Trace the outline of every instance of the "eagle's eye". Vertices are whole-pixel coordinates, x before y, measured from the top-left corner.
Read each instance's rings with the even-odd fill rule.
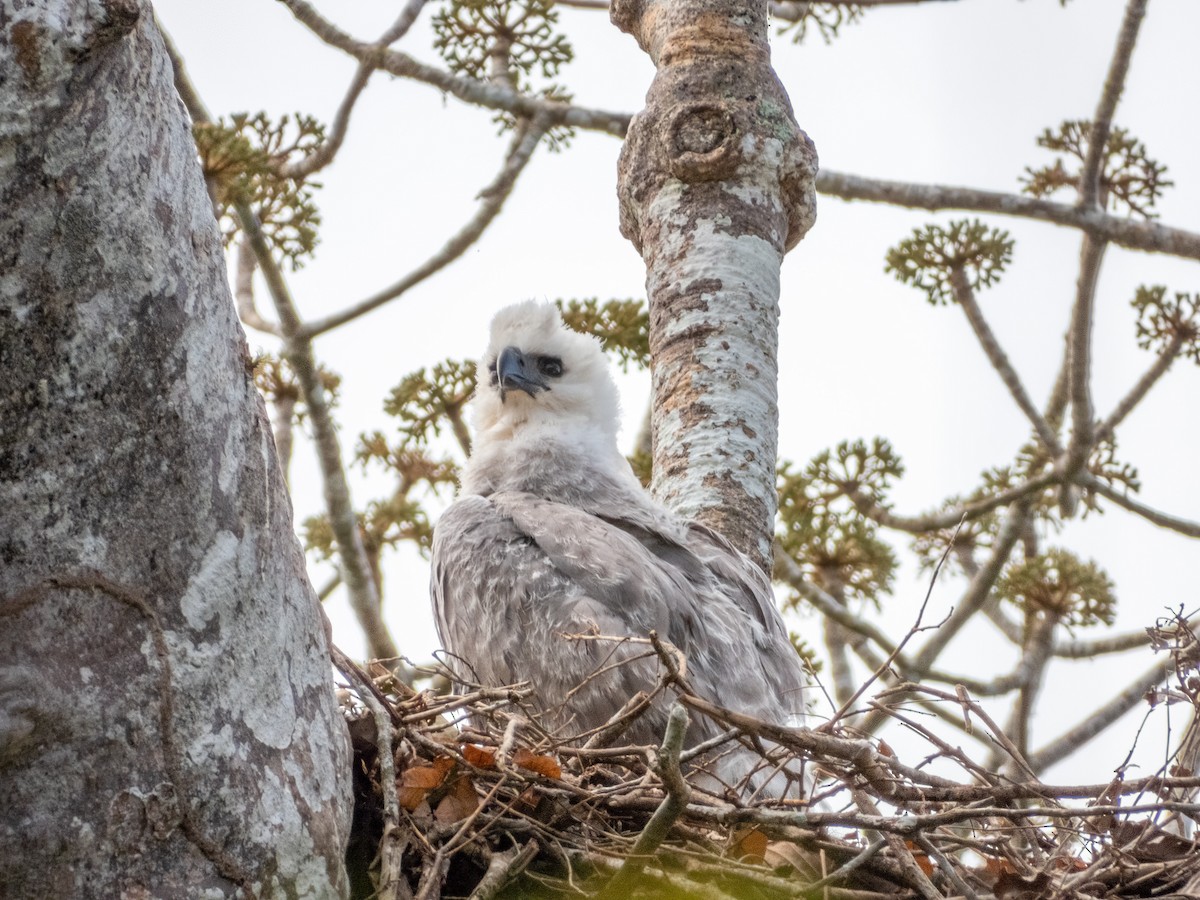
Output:
[[[557,357],[547,356],[540,356],[537,361],[538,368],[541,373],[548,377],[555,378],[560,377],[563,373],[563,368],[561,359]]]
[[[487,365],[487,369],[489,376],[489,384],[495,387],[498,383],[497,360],[493,360]]]

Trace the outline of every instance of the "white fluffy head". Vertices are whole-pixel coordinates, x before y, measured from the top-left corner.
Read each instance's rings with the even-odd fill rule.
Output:
[[[478,384],[472,406],[473,423],[481,436],[496,431],[511,433],[525,426],[560,428],[567,426],[589,426],[616,435],[618,427],[619,396],[600,343],[596,338],[573,331],[565,326],[554,304],[535,301],[527,301],[501,309],[492,320],[489,345],[479,363]],[[561,360],[561,376],[545,378],[546,388],[532,396],[521,390],[502,391],[495,374],[497,359],[506,348],[515,348],[528,357]]]

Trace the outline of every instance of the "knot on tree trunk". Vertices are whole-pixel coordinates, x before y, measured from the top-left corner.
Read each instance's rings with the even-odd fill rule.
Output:
[[[733,188],[749,182],[777,196],[779,219],[768,224],[769,238],[781,254],[795,246],[815,221],[815,180],[818,161],[813,143],[795,122],[789,98],[770,67],[765,4],[749,6],[718,0],[667,3],[663,0],[615,0],[610,9],[613,23],[636,38],[658,67],[643,111],[632,119],[619,164],[620,221],[622,233],[642,252],[645,209],[664,188],[684,192],[691,186],[722,182]]]

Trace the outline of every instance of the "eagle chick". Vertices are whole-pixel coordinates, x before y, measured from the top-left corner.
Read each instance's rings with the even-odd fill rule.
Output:
[[[437,523],[433,544],[431,597],[440,638],[464,679],[494,686],[530,681],[543,726],[565,738],[602,725],[636,692],[654,687],[658,662],[643,644],[571,639],[579,635],[645,638],[652,629],[685,654],[691,687],[715,703],[780,724],[800,724],[804,715],[806,676],[775,606],[771,586],[759,568],[714,531],[678,517],[650,498],[617,448],[619,398],[599,341],[567,329],[554,305],[530,301],[505,308],[495,316],[471,406],[476,435],[457,499]],[[774,795],[794,792],[787,777],[751,774],[764,765],[760,754],[732,742],[694,764],[709,789],[757,790]],[[661,699],[632,725],[626,739],[648,745],[661,739],[670,700]],[[698,743],[722,733],[722,726],[704,717],[694,717],[688,743]]]

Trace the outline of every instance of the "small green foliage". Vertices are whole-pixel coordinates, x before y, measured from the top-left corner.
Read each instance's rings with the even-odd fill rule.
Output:
[[[1122,128],[1112,128],[1109,133],[1101,166],[1100,181],[1101,198],[1105,208],[1122,204],[1131,212],[1149,219],[1154,217],[1153,209],[1164,188],[1174,183],[1164,178],[1167,168],[1148,156],[1144,145]],[[1078,191],[1082,165],[1068,171],[1063,158],[1069,158],[1082,163],[1086,156],[1091,125],[1089,121],[1067,120],[1053,130],[1047,128],[1037,139],[1037,145],[1058,154],[1052,165],[1037,168],[1027,167],[1022,182],[1024,191],[1036,197],[1046,197],[1067,186]]]
[[[270,354],[262,354],[256,361],[254,376],[255,385],[267,401],[273,405],[292,405],[296,410],[297,419],[303,421],[305,411],[302,403],[303,395],[294,371],[286,360]],[[340,397],[341,376],[319,365],[318,374],[325,392],[327,404],[332,408],[336,406]]]
[[[789,641],[800,657],[807,673],[814,676],[819,674],[823,667],[823,662],[818,655],[818,651],[814,648],[804,639],[795,632],[789,631]]]
[[[1066,625],[1083,627],[1101,624],[1111,625],[1115,621],[1116,601],[1113,584],[1105,572],[1092,561],[1085,562],[1066,550],[1052,547],[1047,552],[1025,560],[1010,567],[997,582],[996,591],[1001,598],[1016,605],[1028,614],[1043,613],[1060,620]]]
[[[228,124],[223,118],[214,123],[196,123],[193,132],[205,176],[215,186],[218,215],[226,244],[230,243],[240,230],[232,211],[233,205],[243,200],[255,207],[267,240],[281,257],[290,261],[293,271],[315,250],[320,215],[313,200],[313,190],[321,186],[304,178],[286,177],[280,173],[286,165],[313,154],[325,139],[324,126],[310,116],[298,113],[293,117],[284,115],[275,123],[261,112],[253,116],[245,113],[232,115]]]
[[[423,368],[405,377],[391,392],[384,405],[384,412],[401,420],[400,430],[403,436],[401,449],[416,448],[427,446],[432,436],[439,436],[448,424],[461,443],[466,434],[462,416],[463,409],[475,389],[476,379],[476,367],[473,361],[446,360],[428,369]]]
[[[319,560],[327,561],[333,558],[335,550],[335,538],[331,524],[324,513],[306,518],[301,525],[301,535],[305,549],[315,554]]]
[[[846,496],[851,487],[882,504],[882,494],[892,479],[903,470],[887,442],[877,438],[870,450],[861,440],[820,454],[802,473],[793,471],[787,462],[780,466],[777,483],[779,498],[777,536],[784,550],[801,565],[810,580],[836,595],[878,602],[881,595],[890,589],[897,563],[891,548],[878,537],[876,524],[863,516]]]
[[[790,4],[797,8],[798,14],[796,18],[779,29],[779,34],[791,33],[793,42],[799,45],[809,34],[811,29],[815,29],[826,44],[832,43],[833,39],[839,36],[839,30],[845,25],[854,24],[861,19],[863,12],[862,7],[851,4],[815,2]]]
[[[1176,292],[1172,298],[1168,298],[1166,286],[1140,286],[1131,304],[1137,312],[1136,334],[1139,347],[1161,353],[1177,337],[1182,340],[1180,354],[1200,365],[1200,293],[1192,294]]]
[[[1088,462],[1088,471],[1097,478],[1113,488],[1123,488],[1126,494],[1139,492],[1141,486],[1137,467],[1120,461],[1116,457],[1116,439],[1111,437],[1097,445]],[[1094,504],[1091,492],[1085,492],[1084,497],[1089,509],[1097,509]]]
[[[435,47],[454,73],[479,80],[504,77],[515,87],[519,87],[519,77],[529,78],[536,71],[548,79],[555,77],[562,66],[573,58],[573,50],[565,36],[555,33],[558,15],[551,0],[450,0],[434,17]]]
[[[605,351],[615,354],[623,371],[628,371],[630,364],[645,369],[650,365],[648,311],[641,300],[609,300],[601,303],[596,297],[582,300],[555,301],[566,324],[572,329],[597,337],[602,341]]]
[[[903,463],[886,438],[875,437],[869,446],[862,440],[840,442],[833,450],[826,450],[816,456],[807,469],[815,480],[844,494],[855,494],[868,497],[877,505],[885,506],[884,499],[893,479],[901,477],[904,471]]]
[[[924,291],[932,305],[948,304],[955,301],[951,276],[954,271],[962,271],[973,289],[988,287],[995,283],[1010,261],[1014,243],[1006,231],[989,228],[978,220],[953,222],[946,228],[936,225],[915,229],[912,236],[887,252],[885,270],[902,282]]]
[[[558,85],[533,86],[534,76],[553,80],[563,65],[573,60],[573,50],[567,38],[556,31],[558,16],[552,0],[449,0],[434,17],[435,47],[452,72],[474,79],[505,83],[516,91],[553,101],[570,102],[571,95]],[[547,135],[549,148],[556,150],[568,143],[573,135],[573,129],[557,125]],[[503,131],[514,128],[515,119],[511,114],[502,112],[493,117]]]
[[[635,475],[644,487],[649,488],[651,482],[653,471],[653,458],[651,454],[636,451],[627,458]]]

